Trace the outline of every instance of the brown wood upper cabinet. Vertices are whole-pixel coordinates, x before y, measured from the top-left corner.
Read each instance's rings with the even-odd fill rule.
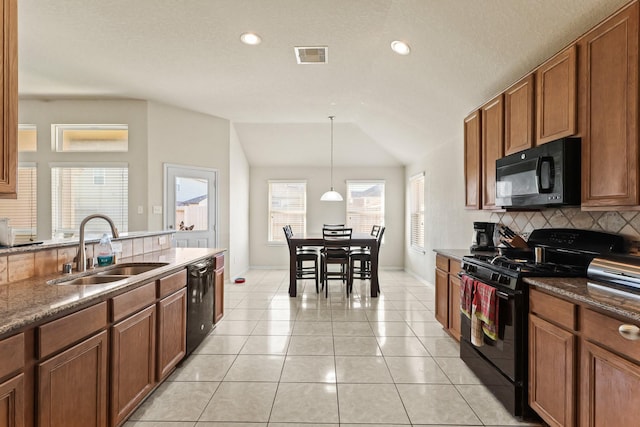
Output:
[[[576,134],[576,114],[577,108],[576,85],[577,64],[576,60],[577,54],[576,45],[572,45],[541,65],[536,71],[536,130],[536,146],[560,138]]]
[[[602,23],[578,40],[579,54],[579,81],[581,98],[579,107],[582,142],[582,207],[619,206],[631,206],[640,204],[638,182],[639,167],[638,162],[638,29],[639,9],[638,2],[634,2]]]
[[[495,190],[496,170],[495,161],[504,156],[504,96],[501,94],[481,107],[481,127],[482,131],[481,136],[482,146],[481,150],[482,154],[482,209],[496,209],[495,200]]]
[[[470,114],[464,121],[464,160],[465,182],[465,207],[469,209],[481,209],[481,203],[482,184],[481,177],[482,166],[481,153],[481,113],[479,109]]]
[[[533,147],[534,137],[534,100],[535,96],[534,87],[534,75],[530,74],[513,85],[505,91],[505,139],[504,141],[505,155],[512,154]]]
[[[17,0],[3,0],[0,4],[2,8],[1,14],[2,18],[0,22],[3,48],[2,53],[3,59],[0,70],[0,97],[2,101],[0,105],[1,128],[0,137],[0,184],[0,198],[16,198],[17,168],[18,89],[17,30]]]

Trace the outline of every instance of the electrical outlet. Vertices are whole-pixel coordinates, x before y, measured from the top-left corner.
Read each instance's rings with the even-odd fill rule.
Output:
[[[157,205],[154,205],[153,208],[153,214],[162,214],[162,207]]]
[[[143,205],[142,207],[141,205],[137,207],[137,213],[139,214],[143,214],[144,212],[144,210]]]

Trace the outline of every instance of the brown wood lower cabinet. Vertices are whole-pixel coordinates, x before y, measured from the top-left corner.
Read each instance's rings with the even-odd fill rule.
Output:
[[[158,302],[158,332],[157,373],[156,377],[159,382],[171,373],[173,369],[186,353],[186,344],[187,290],[184,288]]]
[[[457,274],[460,270],[460,260],[455,258],[451,258],[437,253],[436,258],[435,283],[435,318],[445,329],[453,337],[459,341],[460,337],[460,280]]]
[[[111,349],[111,393],[110,410],[111,414],[110,423],[112,427],[119,424],[126,418],[154,387],[155,383],[156,321],[156,307],[153,305],[112,326]]]
[[[582,393],[581,404],[581,426],[637,426],[640,422],[640,366],[590,342],[585,342],[582,349],[581,384]]]
[[[461,327],[460,304],[460,278],[455,274],[451,274],[448,276],[449,286],[449,296],[448,300],[449,304],[448,317],[449,331],[454,338],[459,341],[460,339]]]
[[[529,340],[529,404],[551,426],[573,426],[578,425],[586,427],[613,426],[640,426],[640,341],[624,338],[619,332],[620,325],[639,326],[636,322],[620,320],[610,315],[593,311],[592,307],[580,302],[569,301],[533,288],[530,293]]]
[[[575,425],[575,412],[574,403],[576,399],[574,380],[574,371],[576,347],[576,339],[573,333],[558,327],[533,314],[529,314],[529,405],[551,426],[565,426],[570,427]]]
[[[222,318],[224,314],[224,254],[220,254],[215,257],[215,274],[214,289],[215,287],[214,296],[214,323],[219,322]]]
[[[107,427],[107,388],[108,382],[107,373],[108,343],[107,332],[104,331],[84,340],[67,350],[43,362],[38,365],[38,404],[37,417],[38,427]]]
[[[20,374],[0,384],[0,427],[24,427],[25,423],[24,402],[24,374]]]

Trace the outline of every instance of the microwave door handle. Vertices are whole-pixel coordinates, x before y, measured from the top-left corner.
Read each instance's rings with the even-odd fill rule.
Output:
[[[554,183],[555,176],[554,169],[553,157],[549,156],[542,156],[537,159],[536,166],[536,175],[538,191],[540,193],[550,193],[553,191]],[[544,163],[549,163],[549,175],[548,177],[549,187],[546,188],[542,186],[542,167]]]

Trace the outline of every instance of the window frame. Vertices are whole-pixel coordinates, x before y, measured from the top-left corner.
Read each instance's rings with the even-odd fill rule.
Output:
[[[51,147],[53,152],[66,154],[71,153],[129,153],[129,139],[128,135],[129,129],[129,124],[77,124],[55,123],[51,125]],[[106,149],[91,149],[67,150],[63,149],[63,136],[65,131],[116,131],[118,130],[127,131],[127,140],[126,149],[104,150]]]
[[[306,235],[307,225],[307,180],[300,180],[289,179],[285,180],[268,180],[267,184],[268,186],[268,196],[267,201],[268,205],[267,232],[267,244],[277,246],[285,245],[287,244],[285,236],[281,230],[274,235],[272,235],[274,225],[272,221],[273,217],[272,212],[279,212],[272,209],[272,184],[300,184],[304,186],[303,200],[302,225],[302,233]]]
[[[411,249],[418,252],[425,253],[425,206],[426,202],[425,191],[425,173],[421,172],[410,177],[409,182],[409,245]],[[414,215],[417,215],[417,219],[422,223],[417,225],[418,232],[414,236]],[[420,240],[422,240],[422,245],[420,245]],[[421,237],[417,235],[421,233]],[[416,200],[416,195],[419,199]]]
[[[351,184],[371,184],[373,185],[382,184],[381,207],[381,222],[375,225],[385,226],[386,204],[386,180],[382,179],[375,179],[371,180],[361,179],[356,180],[346,180],[346,201],[345,205],[346,219],[346,226],[353,228],[353,224],[351,222],[351,215],[354,214],[365,215],[367,212],[350,209],[350,205],[349,201],[351,192],[350,187]],[[363,233],[370,234],[371,228],[364,230],[354,230],[354,233]]]

